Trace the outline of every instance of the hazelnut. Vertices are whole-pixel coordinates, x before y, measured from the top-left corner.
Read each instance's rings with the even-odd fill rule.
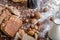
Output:
[[[31,31],[32,29],[33,28],[28,28],[28,31]]]
[[[23,23],[28,23],[29,21],[29,19],[24,19]]]
[[[37,24],[38,26],[42,25],[42,22],[39,21]]]
[[[31,19],[31,23],[34,24],[36,21],[36,19]]]
[[[34,31],[32,30],[27,32],[29,33],[28,34],[32,36],[34,35]]]
[[[35,26],[31,25],[30,24],[30,28],[33,28]]]
[[[29,20],[27,19],[25,21],[27,24]]]
[[[33,14],[32,12],[30,15],[31,18],[34,18],[35,16],[34,12]]]
[[[44,8],[43,11],[43,12],[47,12],[48,10],[48,8]]]
[[[38,13],[35,13],[35,17],[38,19],[42,17],[40,16],[42,16],[40,12],[36,12]]]
[[[35,24],[34,29],[36,29],[37,31],[38,28],[37,24],[36,26]]]
[[[20,29],[18,33],[19,33],[20,36],[23,36],[25,33],[26,32],[22,29],[23,30]]]
[[[53,17],[50,17],[50,21],[53,21],[54,20]]]

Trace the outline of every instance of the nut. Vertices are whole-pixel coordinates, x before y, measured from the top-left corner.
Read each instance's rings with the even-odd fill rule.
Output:
[[[44,8],[43,11],[43,12],[47,12],[48,10],[48,8]]]
[[[30,21],[27,19],[25,19],[25,22],[28,23]]]
[[[35,24],[34,29],[36,29],[37,31],[38,28],[37,24],[36,26]]]
[[[40,16],[42,16],[40,12],[37,12],[35,15],[35,17],[38,19],[42,17]]]
[[[25,19],[24,18],[23,23],[28,23],[29,21],[29,19]]]
[[[31,31],[32,29],[33,28],[28,28],[28,31]]]
[[[27,14],[27,17],[30,18],[30,14]]]
[[[42,25],[42,22],[39,21],[37,24],[38,26]]]
[[[33,14],[32,12],[30,15],[31,18],[34,18],[35,16],[34,12]]]
[[[33,29],[34,26],[33,25],[29,25],[31,26],[29,27]]]
[[[32,30],[27,33],[32,36],[34,35],[34,31]]]
[[[38,30],[35,29],[31,29],[35,32]]]
[[[38,30],[34,29],[32,29],[34,32],[38,34],[40,32]]]
[[[19,33],[20,36],[23,36],[25,33],[26,32],[22,29],[20,29],[18,33]]]
[[[50,17],[50,21],[53,21],[55,19],[52,17]]]
[[[36,19],[31,19],[31,23],[34,24],[36,21]]]

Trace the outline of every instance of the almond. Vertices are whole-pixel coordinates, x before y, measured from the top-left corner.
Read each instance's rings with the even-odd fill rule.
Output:
[[[35,24],[34,29],[38,30],[38,26],[36,25]]]
[[[40,12],[36,12],[38,13],[35,13],[35,17],[38,19],[42,17],[41,13]]]
[[[20,32],[18,32],[20,36],[22,36],[26,33],[25,32],[22,28],[21,30],[18,31]]]
[[[34,24],[36,21],[36,19],[31,19],[31,23]]]
[[[34,31],[30,30],[32,31],[28,31],[28,34],[32,36],[34,35]]]

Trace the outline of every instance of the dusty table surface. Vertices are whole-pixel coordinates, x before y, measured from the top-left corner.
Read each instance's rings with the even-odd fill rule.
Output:
[[[52,3],[55,1],[53,0],[51,2],[51,0],[45,3],[48,3],[43,5],[47,5],[42,7],[43,8],[44,7],[48,7],[49,9],[49,11],[44,13],[42,11],[42,15],[43,17],[37,21],[41,21],[47,18],[52,15],[54,15],[54,13],[56,13],[59,9],[60,7],[57,2],[60,0],[55,0],[56,2],[57,3]],[[6,6],[7,5],[15,7],[13,6],[17,7],[18,6],[20,7],[17,9],[21,10],[23,9],[24,10],[29,10],[27,7],[26,1],[24,4],[14,3],[8,0],[0,0],[0,4],[2,4]],[[9,1],[9,2],[8,3],[8,1]],[[25,6],[24,7],[24,5],[25,5]],[[54,6],[53,7],[53,5],[54,5]],[[56,9],[57,9],[57,10],[56,11]],[[3,39],[2,38],[2,40],[3,40]]]

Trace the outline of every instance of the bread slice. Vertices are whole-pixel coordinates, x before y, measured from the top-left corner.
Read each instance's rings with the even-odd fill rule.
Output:
[[[9,36],[14,37],[14,36],[18,30],[21,26],[22,25],[22,21],[15,16],[13,14],[13,17],[12,15],[8,21],[6,21],[6,26],[2,28],[4,33]]]

